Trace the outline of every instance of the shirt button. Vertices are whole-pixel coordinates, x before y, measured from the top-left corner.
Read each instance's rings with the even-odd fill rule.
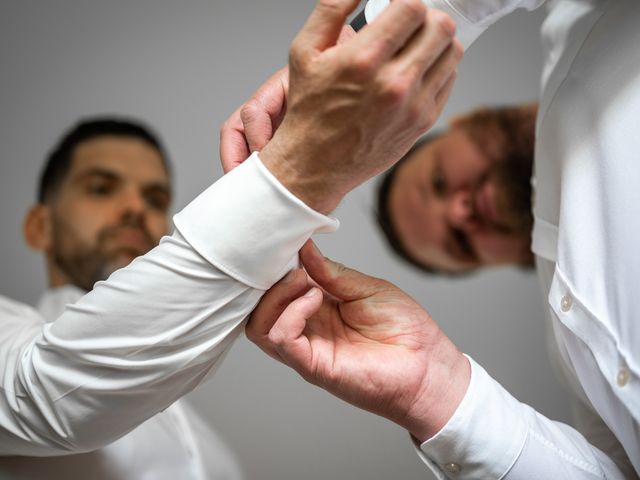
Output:
[[[573,298],[568,294],[567,294],[562,297],[560,304],[561,309],[563,312],[567,312],[571,309],[573,302]]]
[[[618,372],[616,380],[619,387],[624,387],[628,382],[630,378],[630,372],[628,368],[624,367],[622,367]]]
[[[444,465],[444,469],[448,472],[452,474],[457,474],[461,472],[462,468],[459,464],[453,463],[449,463]]]

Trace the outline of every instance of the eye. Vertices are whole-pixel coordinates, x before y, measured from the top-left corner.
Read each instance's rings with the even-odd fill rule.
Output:
[[[113,193],[114,187],[114,183],[103,179],[93,179],[86,183],[86,192],[90,195],[98,197],[104,197],[109,195]]]
[[[146,204],[151,208],[156,210],[165,211],[168,209],[169,204],[169,200],[167,196],[163,194],[148,194],[145,198]]]
[[[431,184],[432,182],[432,187],[435,193],[440,196],[446,192],[446,181],[443,174],[442,174],[441,170],[437,169],[434,173],[432,177]]]

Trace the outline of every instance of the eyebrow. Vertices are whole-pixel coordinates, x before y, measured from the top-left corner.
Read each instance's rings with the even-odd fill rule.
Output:
[[[71,180],[75,182],[80,182],[87,178],[95,176],[104,178],[113,181],[121,180],[122,176],[108,169],[99,167],[92,167],[88,169],[80,172]],[[171,188],[167,183],[160,181],[153,181],[143,185],[143,190],[159,190],[170,196],[171,194]]]
[[[112,180],[116,180],[122,177],[110,170],[98,167],[93,167],[86,170],[82,171],[75,175],[73,179],[75,181],[81,181],[88,177],[97,176],[104,177]]]

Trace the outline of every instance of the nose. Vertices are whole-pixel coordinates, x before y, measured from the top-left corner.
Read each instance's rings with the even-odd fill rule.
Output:
[[[447,204],[447,216],[450,224],[454,227],[467,232],[474,230],[479,225],[473,209],[473,199],[471,191],[466,188],[454,191],[450,195]]]
[[[124,216],[132,215],[142,217],[146,211],[146,205],[144,197],[138,189],[132,188],[128,188],[123,191],[120,200],[120,206],[121,214]]]

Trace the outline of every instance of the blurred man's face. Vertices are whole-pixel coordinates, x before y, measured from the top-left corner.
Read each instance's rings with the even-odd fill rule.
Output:
[[[168,175],[159,152],[144,141],[131,137],[105,136],[84,141],[75,149],[70,170],[51,205],[51,245],[47,253],[54,286],[70,283],[90,291],[96,281],[105,279],[114,271],[128,264],[137,256],[144,254],[156,245],[168,229],[168,210],[170,202],[170,191]]]
[[[389,211],[394,229],[409,255],[420,263],[442,271],[459,272],[491,264],[524,263],[530,258],[530,222],[522,220],[530,217],[528,202],[516,197],[530,196],[529,178],[510,174],[511,166],[505,161],[493,161],[483,155],[464,130],[455,127],[419,149],[398,167],[389,194]]]

